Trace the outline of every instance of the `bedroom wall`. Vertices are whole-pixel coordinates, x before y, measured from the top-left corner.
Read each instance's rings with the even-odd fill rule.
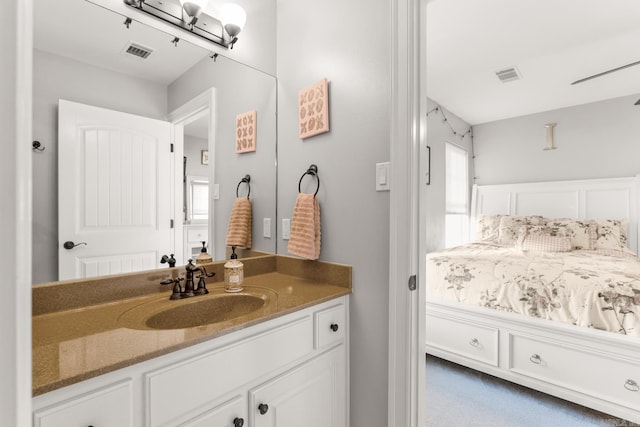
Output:
[[[291,218],[301,176],[312,163],[318,164],[321,186],[318,196],[321,209],[322,237],[321,260],[353,265],[353,293],[350,306],[350,426],[355,427],[381,427],[387,425],[389,326],[389,245],[390,193],[375,191],[375,163],[388,161],[390,157],[391,25],[389,0],[326,0],[278,0],[277,74],[278,78],[278,218]],[[330,132],[304,140],[298,137],[298,91],[324,77],[329,81]],[[287,242],[278,236],[278,253],[287,255]]]
[[[430,166],[431,184],[426,186],[424,195],[429,202],[425,205],[426,215],[426,251],[430,252],[445,248],[445,143],[450,142],[464,149],[469,153],[470,171],[470,187],[473,183],[474,171],[470,136],[468,135],[463,138],[459,135],[454,135],[447,123],[443,121],[443,116],[438,112],[431,112],[438,104],[435,100],[427,99],[427,111],[430,112],[427,118],[427,144],[431,149],[431,159]],[[466,133],[470,125],[445,108],[442,108],[449,123],[457,133]]]
[[[474,126],[477,184],[491,184],[504,183],[632,176],[640,172],[640,144],[638,140],[640,133],[640,106],[633,106],[640,96],[634,95],[487,123]],[[543,151],[546,144],[546,131],[544,124],[557,123],[554,133],[555,150]]]
[[[58,180],[57,155],[58,121],[57,108],[58,100],[62,99],[159,119],[163,118],[167,110],[167,87],[163,85],[86,64],[50,53],[34,49],[33,60],[33,139],[41,142],[46,149],[33,155],[33,258],[37,267],[33,269],[33,284],[57,280],[58,276]]]

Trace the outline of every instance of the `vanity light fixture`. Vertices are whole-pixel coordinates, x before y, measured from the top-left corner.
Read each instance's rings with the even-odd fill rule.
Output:
[[[235,4],[227,3],[220,8],[220,17],[214,17],[208,13],[207,4],[208,0],[170,0],[122,0],[126,5],[166,22],[221,46],[231,49],[237,41],[238,35],[242,30],[246,22],[246,14],[243,8]]]

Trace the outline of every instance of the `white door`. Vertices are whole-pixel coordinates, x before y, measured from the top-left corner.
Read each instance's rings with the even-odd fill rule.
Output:
[[[162,254],[175,253],[175,241],[172,228],[173,200],[173,159],[170,140],[172,125],[167,122],[91,106],[59,100],[58,186],[59,190],[59,279],[64,280],[130,272],[158,268]]]

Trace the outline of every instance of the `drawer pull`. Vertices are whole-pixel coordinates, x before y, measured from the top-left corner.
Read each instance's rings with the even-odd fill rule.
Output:
[[[476,338],[474,338],[470,340],[469,343],[472,347],[478,348],[480,345],[480,343],[478,339]]]
[[[534,354],[529,358],[532,363],[540,365],[542,361],[540,356],[538,354]]]
[[[633,392],[637,392],[640,391],[640,387],[636,381],[629,379],[625,382],[624,387],[628,390]]]
[[[243,427],[244,425],[244,420],[245,419],[236,417],[233,421],[233,427]]]
[[[338,324],[333,323],[333,324],[330,325],[330,329],[334,332],[337,332],[339,328]]]
[[[261,415],[263,415],[267,413],[269,409],[268,405],[263,403],[262,403],[258,405],[258,409]]]

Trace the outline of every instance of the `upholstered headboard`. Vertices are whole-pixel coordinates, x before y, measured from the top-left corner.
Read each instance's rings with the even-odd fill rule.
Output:
[[[598,179],[490,185],[474,185],[472,194],[471,231],[472,239],[476,234],[475,229],[476,219],[482,215],[500,214],[517,215],[540,215],[550,218],[601,219],[624,219],[629,220],[627,234],[629,248],[638,254],[638,209],[640,182],[640,175],[632,177],[624,178]]]

